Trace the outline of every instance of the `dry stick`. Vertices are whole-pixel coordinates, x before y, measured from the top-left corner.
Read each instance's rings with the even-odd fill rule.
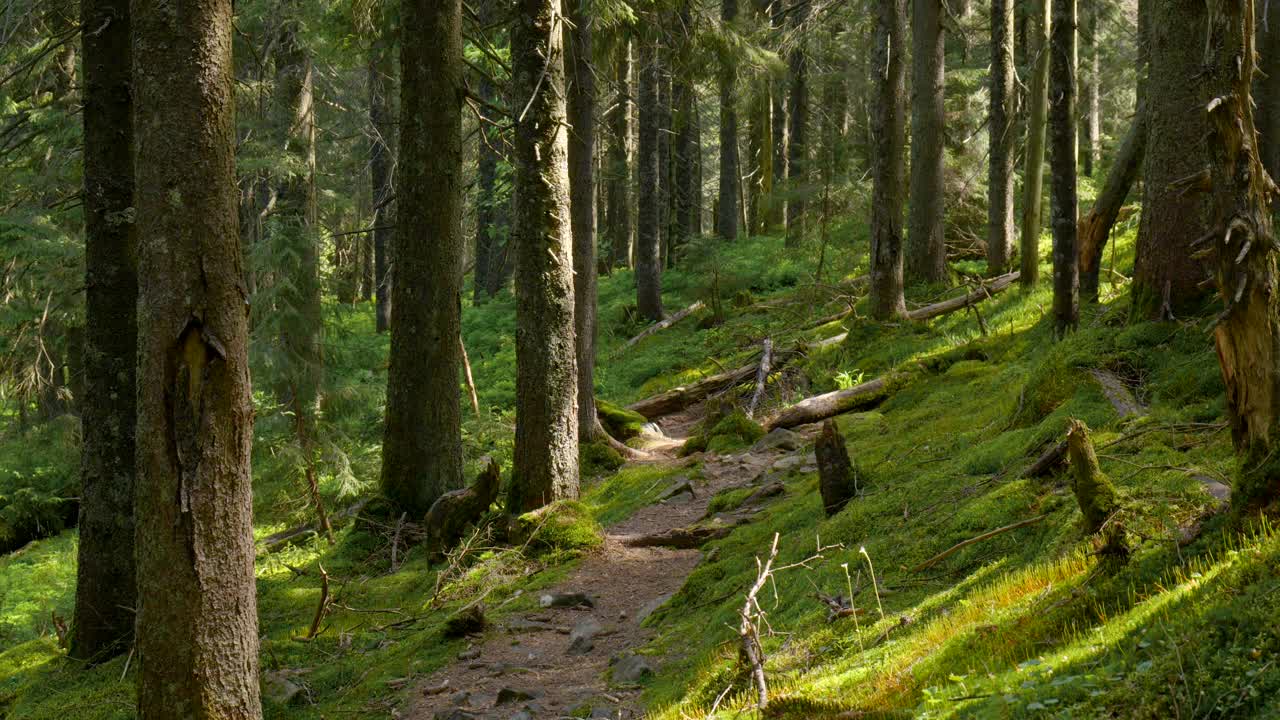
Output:
[[[327,612],[329,605],[329,576],[322,565],[317,564],[321,573],[321,595],[319,604],[317,608],[316,613],[306,638],[308,640],[312,639],[318,634],[320,626]]]
[[[399,538],[407,516],[407,512],[403,512],[397,521],[394,531],[391,547],[390,572],[395,573],[398,568],[397,555]]]
[[[772,358],[772,339],[766,338],[763,342],[763,349],[760,364],[757,373],[755,390],[747,407],[746,414],[749,418],[753,417],[755,410],[758,406],[763,396],[768,375],[769,375]]]
[[[646,329],[636,336],[625,343],[615,354],[615,356],[628,349],[636,344],[643,339],[675,324],[692,314],[700,310],[704,307],[703,301],[698,301],[688,307],[653,325]]]
[[[466,348],[461,335],[459,337],[459,344],[465,372],[465,378],[473,411],[477,417],[480,417],[480,410],[476,388],[473,377],[471,366]]]
[[[929,559],[912,569],[913,573],[925,570],[944,559],[966,547],[1012,530],[1028,526],[1039,522],[1048,517],[1047,513],[1042,515],[1005,526],[958,543],[947,550]]]
[[[756,581],[747,593],[746,600],[740,614],[741,619],[740,630],[741,651],[743,656],[751,665],[753,678],[758,691],[758,708],[763,711],[768,703],[768,688],[763,664],[764,660],[756,619],[758,612],[757,595],[769,579],[778,550],[779,533],[775,533],[772,543],[769,557],[765,564],[759,569]],[[757,608],[756,613],[751,609]]]

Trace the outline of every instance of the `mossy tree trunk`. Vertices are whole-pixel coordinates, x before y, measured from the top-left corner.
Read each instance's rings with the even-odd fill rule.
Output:
[[[989,275],[1005,274],[1013,257],[1014,243],[1014,196],[1013,192],[1015,144],[1015,73],[1013,65],[1013,4],[1018,0],[993,0],[991,6],[991,41],[990,108],[988,121],[990,154],[989,165],[987,257]]]
[[[463,95],[461,0],[405,0],[402,5],[401,97],[398,231],[396,237],[396,281],[393,286],[391,337],[381,484],[384,495],[399,509],[421,519],[440,496],[463,485],[463,469],[459,380],[461,372],[460,330],[462,267],[465,243],[461,233],[462,191],[461,103]]]
[[[86,232],[86,300],[83,366],[85,394],[79,399],[82,415],[82,453],[77,578],[71,656],[81,660],[99,663],[128,648],[132,643],[137,592],[134,553],[134,504],[136,397],[137,282],[133,200],[133,146],[129,0],[81,0],[81,26],[102,30],[83,33],[84,99],[84,197]]]
[[[139,259],[137,424],[136,537],[139,605],[137,618],[138,716],[143,720],[176,718],[253,720],[261,717],[250,467],[253,417],[247,347],[247,313],[238,234],[233,115],[232,7],[230,0],[186,0],[178,13],[166,0],[134,0],[131,7],[135,140],[135,199]]]
[[[1100,468],[1094,447],[1089,437],[1089,429],[1082,421],[1072,420],[1069,428],[1067,442],[1072,470],[1072,489],[1083,515],[1086,533],[1093,534],[1099,531],[1119,506],[1114,487]]]
[[[571,222],[573,238],[576,355],[578,379],[578,430],[580,441],[587,442],[595,435],[596,421],[594,382],[597,298],[596,245],[596,223],[594,202],[595,96],[594,70],[591,63],[593,44],[590,15],[585,0],[566,0],[570,10],[564,41],[566,49],[566,71],[568,86],[567,110],[569,126],[568,153]]]
[[[1205,64],[1197,86],[1200,107],[1207,113],[1207,157],[1210,175],[1213,234],[1206,244],[1217,247],[1215,277],[1225,308],[1213,333],[1227,394],[1227,412],[1236,449],[1242,454],[1242,474],[1233,491],[1232,502],[1243,513],[1274,503],[1280,496],[1280,460],[1275,459],[1280,433],[1280,310],[1275,289],[1279,281],[1270,201],[1277,189],[1261,163],[1250,92],[1256,71],[1254,0],[1223,0],[1206,20],[1208,29]]]
[[[637,194],[638,214],[637,219],[636,268],[637,308],[641,316],[653,322],[664,318],[661,294],[661,258],[659,176],[661,172],[658,143],[660,116],[658,89],[660,74],[658,51],[655,38],[647,37],[640,43],[638,77],[639,141],[637,151],[639,186]]]
[[[563,35],[558,0],[519,0],[511,40],[515,104],[525,108],[517,125],[514,157],[516,173],[516,273],[517,315],[516,346],[517,380],[514,476],[508,508],[514,512],[530,511],[559,499],[578,497],[578,450],[577,387],[572,244],[569,212]]]
[[[721,56],[718,81],[720,96],[719,140],[720,144],[718,204],[716,216],[718,236],[725,240],[735,240],[738,234],[740,174],[738,152],[738,124],[736,108],[737,98],[737,75],[736,60],[727,51]],[[734,25],[738,11],[738,0],[721,0],[721,22],[726,31]]]
[[[944,176],[945,106],[944,101],[945,67],[945,40],[942,0],[912,0],[912,79],[910,164],[906,272],[910,280],[941,284],[949,279],[944,234],[945,195]]]
[[[374,207],[373,226],[374,262],[375,330],[380,333],[389,330],[391,305],[390,266],[390,251],[394,236],[395,215],[392,168],[394,164],[393,152],[394,112],[392,99],[395,95],[394,67],[384,29],[371,44],[368,72],[369,79],[370,153],[370,174]]]
[[[875,318],[883,320],[905,317],[906,313],[903,285],[903,197],[905,170],[905,74],[906,0],[878,0],[871,64],[871,84],[876,90],[876,101],[872,106],[871,131],[872,137],[871,148],[873,193],[871,205],[870,250],[872,311]]]
[[[1077,231],[1078,197],[1077,192],[1075,26],[1076,0],[1053,0],[1052,31],[1050,49],[1049,125],[1052,179],[1051,196],[1051,211],[1053,235],[1054,311],[1055,334],[1060,337],[1077,328],[1079,320],[1079,291]]]
[[[1044,162],[1044,149],[1046,141],[1051,20],[1050,0],[1030,0],[1036,13],[1035,42],[1028,45],[1029,59],[1033,62],[1029,92],[1030,111],[1027,122],[1020,251],[1021,258],[1020,280],[1023,287],[1033,287],[1039,281],[1039,252]]]

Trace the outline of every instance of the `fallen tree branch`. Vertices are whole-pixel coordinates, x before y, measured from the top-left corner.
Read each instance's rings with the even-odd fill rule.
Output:
[[[1020,271],[1016,271],[990,279],[990,283],[983,283],[976,289],[962,296],[946,300],[923,307],[908,313],[908,319],[919,322],[927,320],[963,309],[989,298],[1013,285],[1020,277]]]
[[[664,547],[674,549],[696,549],[708,542],[726,537],[732,530],[733,526],[690,526],[692,527],[677,528],[648,535],[630,537],[623,540],[623,544],[629,547]]]
[[[1067,448],[1067,442],[1065,438],[1050,447],[1044,452],[1022,473],[1022,477],[1040,477],[1046,474],[1062,461],[1066,454]]]
[[[306,637],[307,640],[314,639],[319,632],[321,623],[327,614],[330,602],[329,591],[329,576],[322,565],[318,565],[321,575],[321,594],[319,603],[312,623]]]
[[[670,327],[704,307],[703,301],[697,301],[688,307],[649,327],[625,343],[614,355],[620,354],[645,338],[660,331]]]
[[[746,409],[746,415],[750,418],[754,417],[754,412],[763,396],[772,358],[772,340],[767,338],[763,342],[762,355],[756,377],[756,388]]]
[[[1005,526],[966,540],[959,543],[918,565],[910,571],[914,573],[922,571],[931,567],[937,563],[964,548],[1007,532],[1037,523],[1048,517],[1047,513],[1042,515]]]
[[[806,399],[783,409],[765,423],[765,428],[768,432],[778,428],[788,428],[816,422],[863,407],[873,405],[879,402],[907,377],[907,373],[893,373],[845,390],[838,390]]]
[[[315,526],[310,522],[276,533],[265,538],[261,541],[262,549],[269,553],[278,551],[279,549],[297,539],[310,533],[317,533]],[[330,516],[330,520],[342,519],[356,515],[368,502],[367,498],[352,505],[341,511]]]
[[[709,396],[745,382],[754,377],[758,368],[758,362],[704,378],[686,386],[680,386],[628,406],[627,409],[638,413],[650,419],[656,419],[682,410],[703,400]],[[785,365],[788,358],[786,354],[779,354],[776,359],[775,371]]]

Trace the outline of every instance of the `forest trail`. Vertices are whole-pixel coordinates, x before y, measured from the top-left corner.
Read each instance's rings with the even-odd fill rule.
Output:
[[[411,697],[403,717],[413,720],[539,720],[580,716],[623,720],[643,717],[640,680],[670,659],[636,654],[657,633],[641,623],[677,591],[704,556],[702,550],[631,546],[635,539],[687,527],[704,518],[712,498],[723,489],[768,484],[774,464],[797,465],[808,462],[800,449],[806,441],[800,436],[780,447],[762,442],[743,452],[725,456],[709,454],[683,459],[675,457],[686,433],[701,420],[702,408],[698,406],[658,420],[645,446],[656,462],[672,467],[690,467],[689,474],[676,473],[668,480],[667,497],[607,528],[603,548],[583,559],[564,581],[540,592],[540,609],[503,618],[448,665],[425,678]],[[760,503],[717,518],[731,524],[745,522],[763,507]],[[574,602],[581,594],[590,599],[590,607]],[[693,468],[698,458],[703,462],[700,471]]]

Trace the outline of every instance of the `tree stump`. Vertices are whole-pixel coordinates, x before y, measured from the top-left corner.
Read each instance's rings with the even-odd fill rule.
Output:
[[[820,488],[825,513],[829,517],[839,512],[858,492],[858,473],[849,456],[844,438],[839,432],[834,420],[828,420],[824,423],[815,448],[819,472]]]
[[[1101,472],[1093,445],[1088,435],[1088,427],[1081,421],[1072,419],[1068,433],[1068,447],[1072,469],[1072,488],[1085,520],[1085,529],[1090,534],[1097,533],[1118,507],[1116,492],[1110,480]]]
[[[479,520],[496,498],[499,489],[500,467],[493,458],[487,458],[484,469],[471,487],[449,492],[442,496],[432,505],[425,518],[428,545],[432,553],[442,552],[461,539],[467,526]]]

